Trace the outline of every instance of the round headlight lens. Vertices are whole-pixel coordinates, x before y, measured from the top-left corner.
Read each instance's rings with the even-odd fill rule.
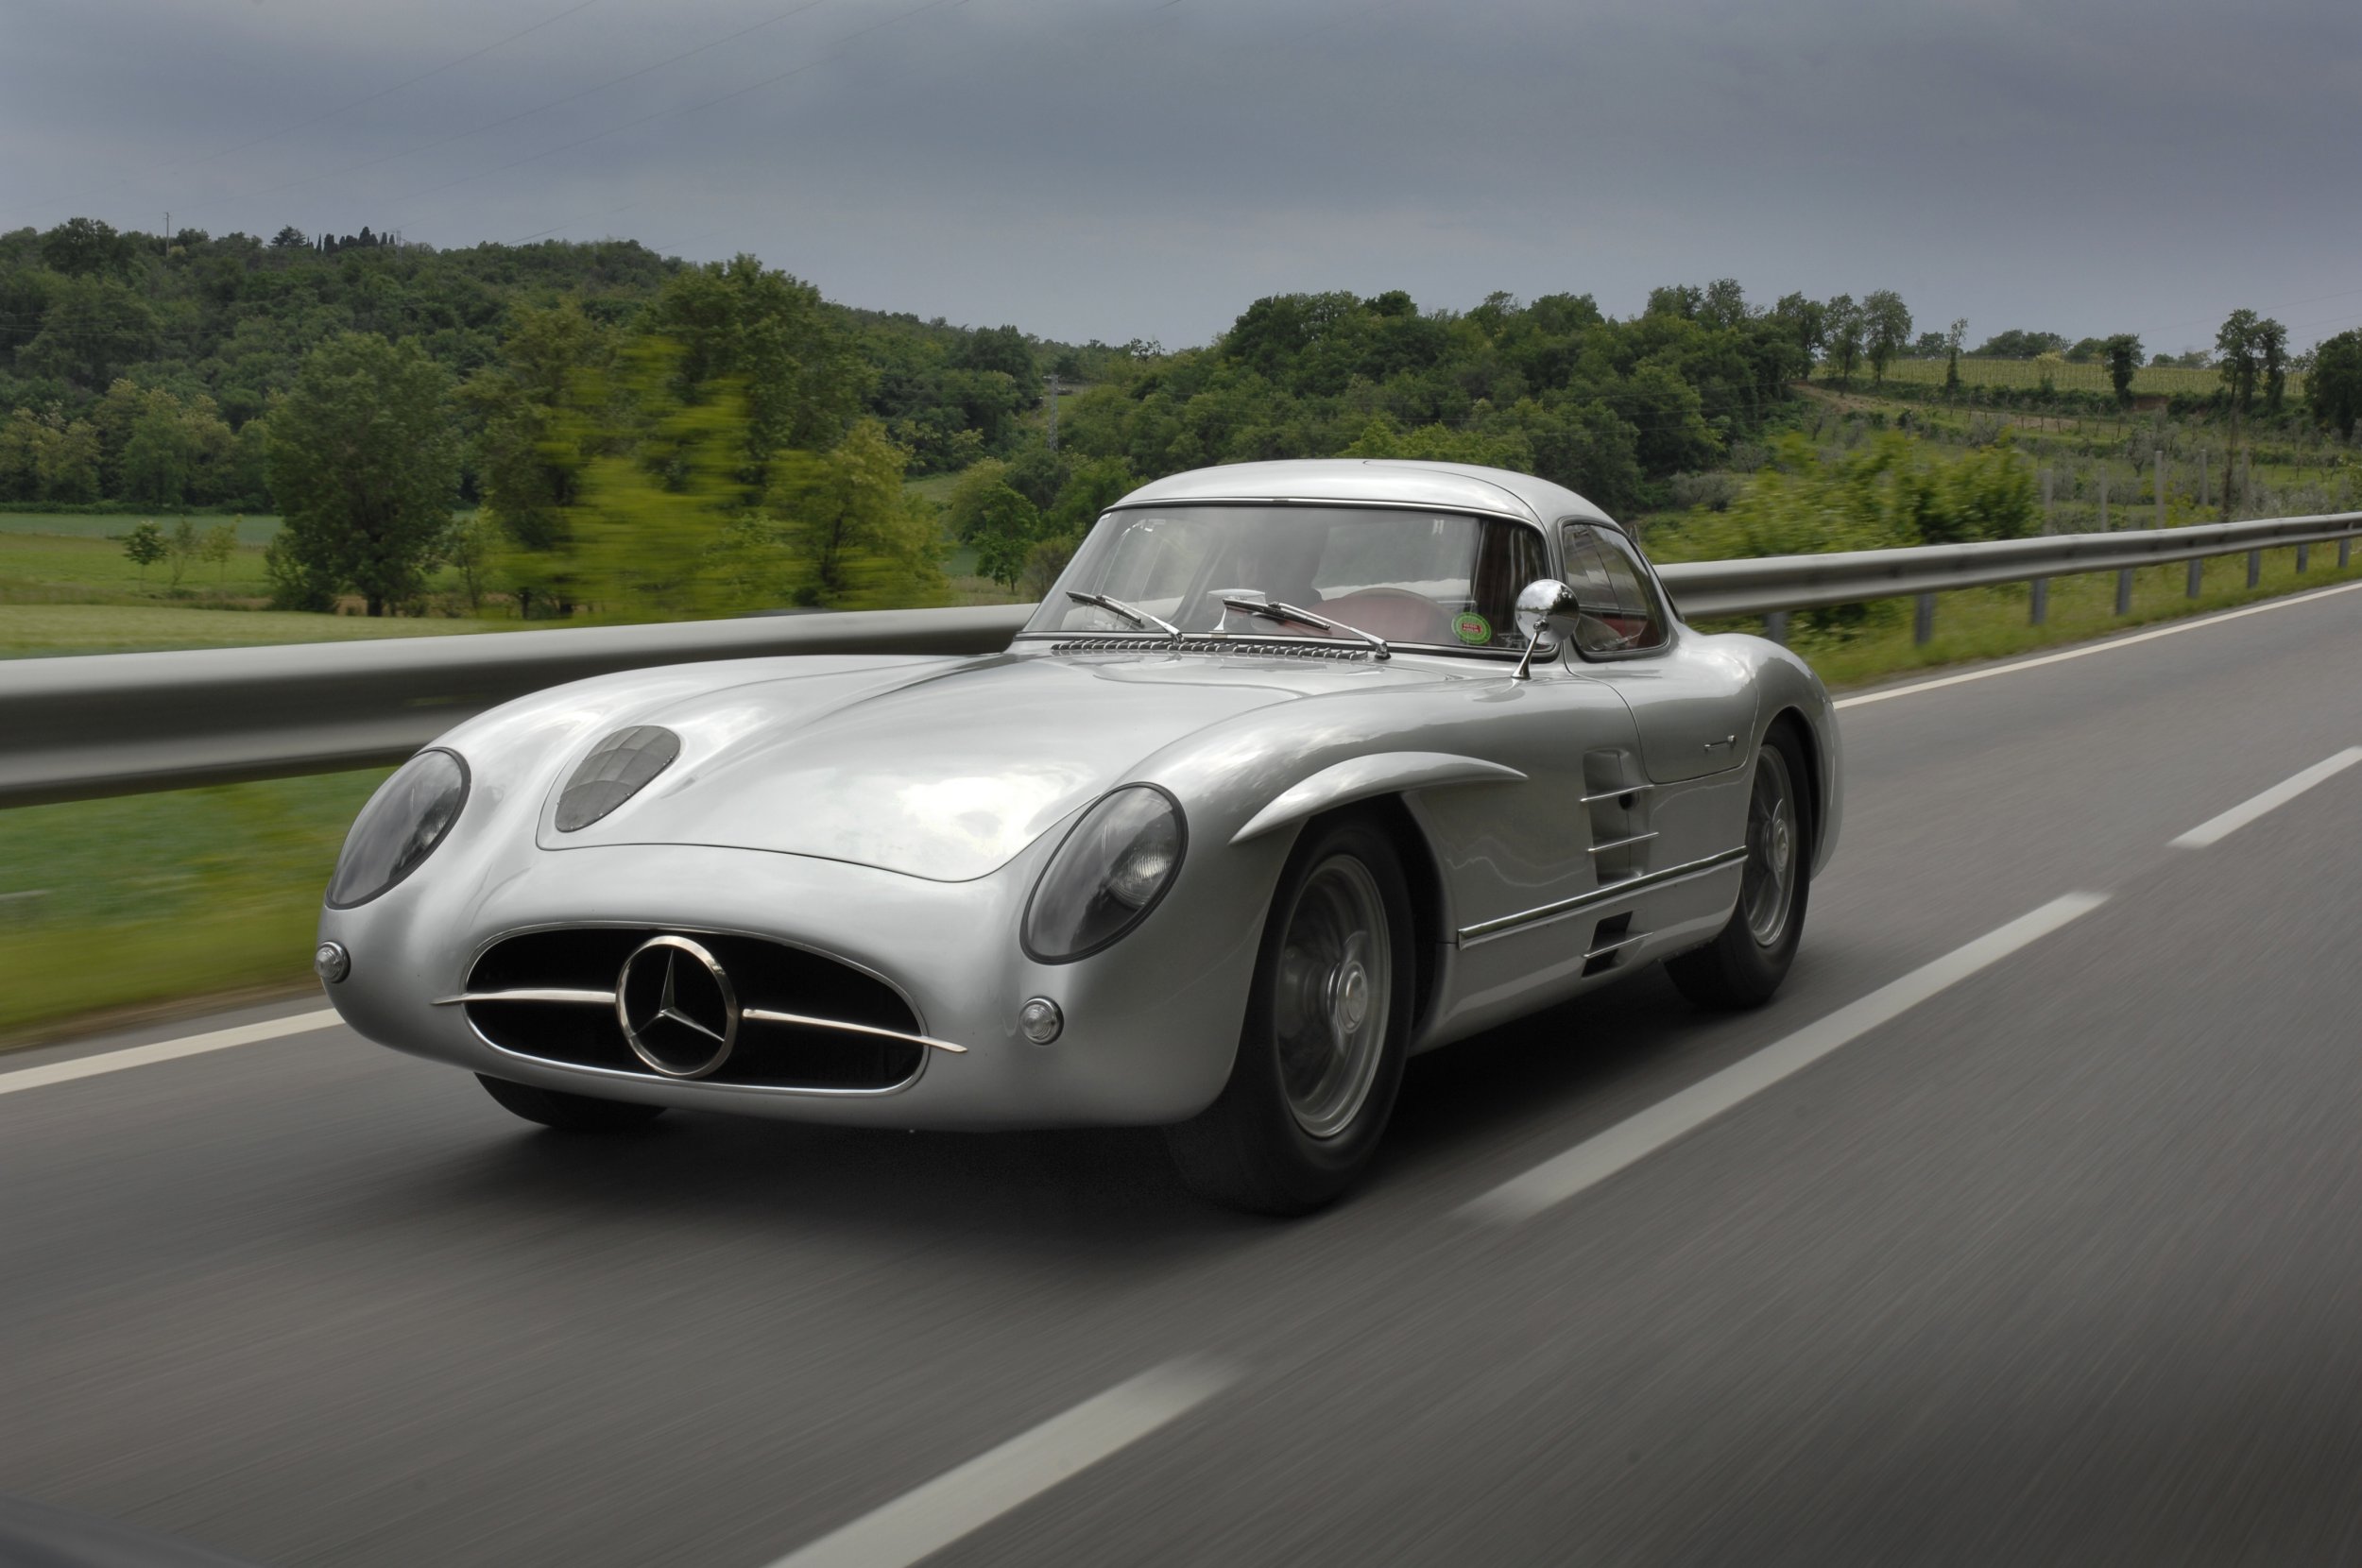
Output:
[[[1036,961],[1056,963],[1081,958],[1112,944],[1143,919],[1172,882],[1186,847],[1185,825],[1177,802],[1156,786],[1135,785],[1113,792],[1087,811],[1053,855],[1030,902],[1021,933],[1024,951]]]
[[[561,793],[554,823],[558,831],[571,832],[591,825],[623,805],[675,760],[680,750],[679,737],[661,726],[644,725],[620,730],[603,739],[579,763]]]
[[[325,899],[331,908],[351,908],[375,898],[403,879],[436,849],[458,817],[468,794],[469,775],[464,760],[450,751],[433,749],[421,752],[399,768],[368,802],[350,831]]]

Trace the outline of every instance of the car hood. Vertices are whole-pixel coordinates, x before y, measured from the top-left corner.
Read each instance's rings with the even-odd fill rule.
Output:
[[[690,844],[816,856],[945,881],[971,880],[998,869],[1074,810],[1124,780],[1144,758],[1181,738],[1261,707],[1322,695],[1438,679],[1435,673],[1359,662],[1328,664],[1163,655],[1111,658],[1003,655],[949,665],[902,662],[753,679],[624,711],[568,757],[542,811],[538,840],[547,850],[623,844]],[[596,739],[629,724],[661,724],[682,737],[681,757],[643,791],[598,824],[561,834],[551,822],[557,788]]]

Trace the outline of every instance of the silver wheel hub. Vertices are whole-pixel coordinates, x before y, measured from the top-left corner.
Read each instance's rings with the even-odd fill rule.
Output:
[[[1742,867],[1740,911],[1756,944],[1767,948],[1776,946],[1786,937],[1794,899],[1799,828],[1795,795],[1785,755],[1768,744],[1759,753],[1749,801],[1746,837],[1747,856]]]
[[[1390,1019],[1393,960],[1384,903],[1375,878],[1361,860],[1340,854],[1322,862],[1301,885],[1292,906],[1275,913],[1285,921],[1272,1022],[1285,1099],[1299,1127],[1315,1138],[1337,1137],[1350,1127],[1366,1102],[1382,1059]]]

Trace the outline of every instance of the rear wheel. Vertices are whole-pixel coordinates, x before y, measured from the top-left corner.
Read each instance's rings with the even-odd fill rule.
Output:
[[[1801,781],[1806,776],[1801,748],[1786,727],[1772,731],[1758,753],[1749,800],[1741,888],[1737,904],[1723,930],[1708,946],[1666,961],[1668,973],[1686,998],[1703,1008],[1737,1009],[1761,1005],[1774,994],[1793,963],[1807,905],[1810,854]]]
[[[607,1099],[545,1089],[478,1074],[479,1081],[497,1103],[520,1117],[559,1130],[582,1132],[614,1132],[642,1126],[662,1114],[664,1106]]]
[[[1212,1106],[1190,1121],[1167,1130],[1169,1147],[1186,1183],[1206,1199],[1254,1212],[1292,1216],[1319,1208],[1345,1190],[1374,1156],[1399,1086],[1413,1006],[1412,921],[1407,884],[1393,842],[1366,821],[1345,818],[1309,831],[1287,862],[1266,924],[1246,1017],[1229,1082]]]

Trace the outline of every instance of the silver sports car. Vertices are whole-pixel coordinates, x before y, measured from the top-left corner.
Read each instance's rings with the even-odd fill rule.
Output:
[[[1803,662],[1770,641],[1686,627],[1627,533],[1579,495],[1524,475],[1453,465],[1343,460],[1228,466],[1157,480],[1110,507],[1011,647],[989,656],[802,656],[666,667],[583,681],[511,703],[465,723],[396,772],[357,818],[326,896],[317,965],[340,1014],[368,1038],[472,1070],[509,1111],[562,1129],[623,1129],[676,1107],[893,1128],[1160,1125],[1185,1179],[1215,1200],[1267,1212],[1303,1212],[1336,1197],[1372,1158],[1410,1056],[1512,1020],[1661,960],[1686,997],[1712,1007],[1759,1004],[1780,984],[1800,939],[1810,878],[1833,852],[1842,805],[1838,734],[1826,692]]]

